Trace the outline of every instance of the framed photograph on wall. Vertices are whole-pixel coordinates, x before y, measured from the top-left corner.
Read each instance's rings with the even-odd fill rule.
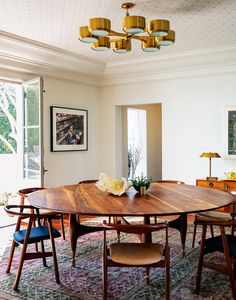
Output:
[[[88,150],[88,110],[69,108],[52,106],[50,107],[51,125],[51,151],[55,152],[58,151],[84,151]]]
[[[231,106],[229,107],[225,107],[225,120],[226,134],[225,153],[225,157],[227,158],[236,159],[236,106]]]

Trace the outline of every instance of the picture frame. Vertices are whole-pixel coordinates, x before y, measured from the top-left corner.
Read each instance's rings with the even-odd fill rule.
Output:
[[[66,107],[50,106],[51,135],[51,152],[70,151],[88,151],[88,111],[83,109],[67,108]]]
[[[236,106],[228,106],[230,107],[225,107],[225,158],[232,159],[236,159]]]

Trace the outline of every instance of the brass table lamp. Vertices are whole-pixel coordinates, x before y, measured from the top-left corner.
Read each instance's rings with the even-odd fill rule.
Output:
[[[221,158],[221,156],[217,153],[208,152],[204,152],[199,156],[202,157],[209,158],[209,178],[207,175],[206,179],[208,180],[209,179],[213,179],[217,180],[219,178],[215,177],[212,177],[211,174],[211,158]]]

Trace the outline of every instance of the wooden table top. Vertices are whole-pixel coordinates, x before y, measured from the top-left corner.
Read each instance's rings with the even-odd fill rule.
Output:
[[[29,202],[33,205],[37,207],[56,211],[66,213],[102,216],[110,216],[114,215],[119,216],[136,216],[169,215],[175,215],[183,213],[192,213],[220,208],[233,202],[234,198],[231,194],[220,190],[197,186],[182,184],[156,183],[151,183],[146,196],[141,196],[131,187],[126,193],[121,196],[116,196],[102,192],[98,189],[94,183],[72,185],[64,186],[54,188],[50,188],[32,193],[28,198]]]

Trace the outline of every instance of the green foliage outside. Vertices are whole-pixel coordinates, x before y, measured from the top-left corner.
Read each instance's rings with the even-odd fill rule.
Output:
[[[17,149],[17,141],[16,114],[16,91],[14,85],[6,83],[0,82],[0,154],[7,154],[16,153]]]
[[[37,128],[28,128],[27,130],[27,134],[25,131],[24,135],[27,136],[27,145],[28,149],[26,149],[30,152],[34,152],[33,146],[38,146],[39,144],[39,94],[39,90],[38,86],[35,86],[29,85],[25,91],[25,110],[26,108],[25,115],[25,122],[24,122],[26,127],[31,126],[37,126]]]

